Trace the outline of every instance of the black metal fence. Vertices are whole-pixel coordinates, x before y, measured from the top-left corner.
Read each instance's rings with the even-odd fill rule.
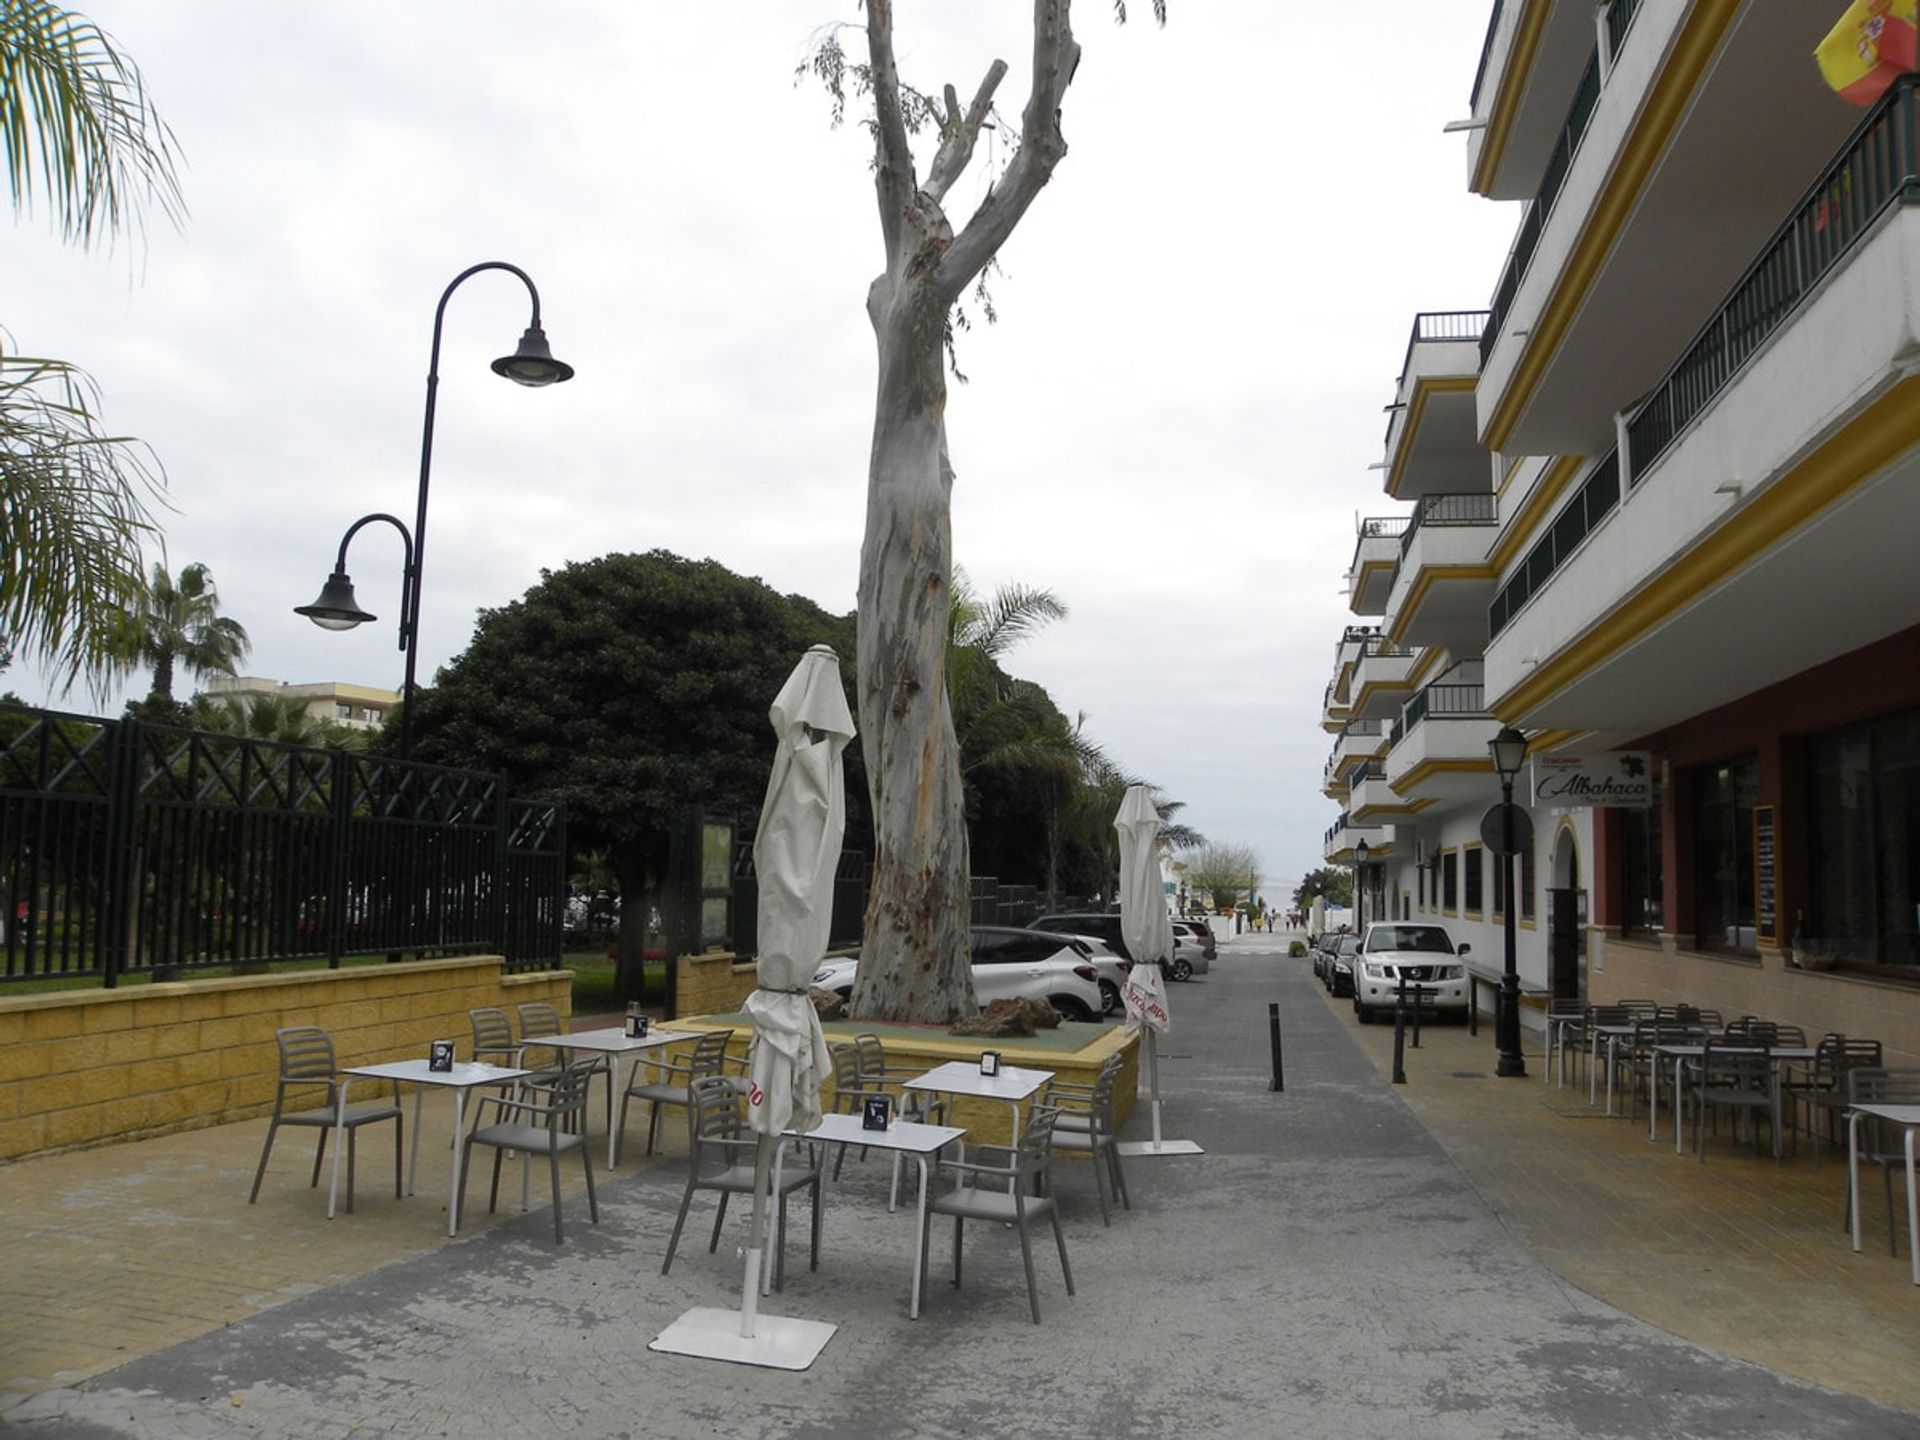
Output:
[[[0,982],[71,976],[113,986],[124,976],[185,973],[238,964],[323,959],[333,966],[354,952],[504,953],[510,970],[538,968],[560,956],[566,886],[565,812],[559,805],[511,798],[498,775],[119,720],[0,705]]]
[[[865,852],[844,849],[836,867],[828,949],[836,949],[858,945],[862,938],[871,867]],[[733,874],[733,953],[742,956],[758,955],[757,922],[758,881],[754,865],[752,837],[736,840]]]

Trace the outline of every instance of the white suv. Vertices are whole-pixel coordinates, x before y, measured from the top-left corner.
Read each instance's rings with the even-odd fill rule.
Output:
[[[1376,1013],[1391,1014],[1401,980],[1428,992],[1421,1003],[1425,1009],[1464,1015],[1468,1006],[1470,982],[1464,965],[1455,961],[1469,952],[1469,944],[1456,945],[1445,928],[1436,924],[1384,923],[1369,924],[1353,961],[1353,992],[1355,1013],[1361,1023],[1371,1023]]]
[[[1075,937],[1011,927],[974,926],[970,937],[972,972],[976,997],[982,1005],[1001,998],[1034,998],[1048,1002],[1065,1020],[1094,1021],[1103,1013],[1104,1002],[1089,944]],[[857,958],[827,959],[813,978],[812,984],[850,999],[857,968]]]

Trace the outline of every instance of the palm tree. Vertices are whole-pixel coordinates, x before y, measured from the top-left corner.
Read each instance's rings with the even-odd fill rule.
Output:
[[[160,485],[161,470],[137,442],[105,432],[97,419],[98,397],[86,374],[61,361],[9,354],[10,342],[0,345],[0,644],[17,649],[69,683],[85,671],[101,675],[113,668],[116,618],[138,605],[143,581],[143,545],[154,528],[148,508]],[[117,233],[140,230],[149,204],[177,224],[182,214],[174,138],[148,99],[138,71],[95,25],[46,0],[6,0],[0,7],[0,148],[16,216],[44,206],[60,240],[86,248]]]
[[[152,667],[153,677],[147,704],[167,706],[174,704],[173,685],[177,666],[200,680],[212,675],[231,675],[250,650],[250,639],[241,623],[219,614],[219,600],[212,576],[204,563],[185,566],[175,580],[161,563],[153,566],[144,610],[126,618],[120,650],[123,673],[141,665]]]
[[[189,707],[188,721],[196,729],[285,744],[352,750],[365,749],[365,734],[314,714],[303,700],[287,696],[264,694],[218,696],[198,694]]]

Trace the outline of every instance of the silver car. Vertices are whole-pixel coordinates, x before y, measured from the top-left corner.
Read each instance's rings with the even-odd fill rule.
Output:
[[[1456,960],[1470,951],[1468,943],[1455,944],[1444,926],[1401,922],[1369,924],[1352,960],[1354,1009],[1361,1023],[1371,1023],[1377,1012],[1390,1012],[1395,1004],[1401,983],[1422,988],[1424,1008],[1464,1015],[1469,1002],[1469,984],[1465,966]]]

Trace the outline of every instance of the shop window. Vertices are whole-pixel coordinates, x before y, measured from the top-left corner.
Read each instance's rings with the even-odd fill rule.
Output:
[[[1755,756],[1747,755],[1694,771],[1695,881],[1697,940],[1702,948],[1755,949],[1755,928],[1752,812],[1758,796],[1758,765]]]
[[[1647,808],[1621,811],[1623,929],[1628,933],[1657,932],[1662,926],[1663,803],[1660,783],[1657,774],[1652,783],[1652,804]]]
[[[1920,711],[1911,711],[1809,739],[1809,840],[1811,903],[1805,921],[1809,943],[1831,949],[1845,963],[1902,967],[1908,974],[1920,969],[1920,775]]]
[[[1452,913],[1456,910],[1458,902],[1458,852],[1448,851],[1442,855],[1441,874],[1441,904],[1443,912]]]
[[[1482,913],[1483,907],[1484,849],[1479,846],[1469,846],[1464,850],[1465,910],[1470,913]]]

